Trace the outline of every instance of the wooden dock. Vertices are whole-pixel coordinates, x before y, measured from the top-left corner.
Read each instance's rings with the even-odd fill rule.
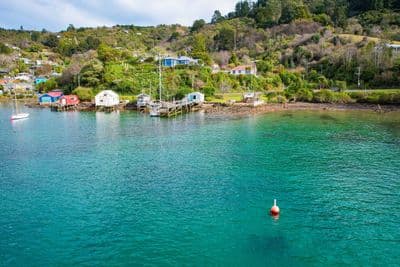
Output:
[[[180,101],[166,102],[162,102],[160,108],[159,106],[159,111],[160,117],[167,117],[167,118],[176,116],[184,113],[188,113],[193,111],[199,104],[194,102],[190,102],[186,100],[182,100]]]
[[[57,112],[72,111],[77,111],[77,105],[66,105],[56,104],[52,104],[50,107],[51,111]]]

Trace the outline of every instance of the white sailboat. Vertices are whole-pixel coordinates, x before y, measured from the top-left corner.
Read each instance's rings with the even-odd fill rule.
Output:
[[[16,93],[15,91],[15,99],[14,97],[15,105],[15,112],[12,114],[10,119],[13,120],[18,120],[25,119],[29,117],[29,113],[23,113],[19,112],[17,100]]]

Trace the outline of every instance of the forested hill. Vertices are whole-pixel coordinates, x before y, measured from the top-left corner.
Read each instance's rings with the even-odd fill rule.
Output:
[[[0,68],[9,68],[12,74],[25,71],[29,68],[19,58],[39,59],[54,63],[51,67],[35,69],[37,75],[47,75],[51,72],[60,72],[62,76],[43,85],[39,90],[48,90],[58,86],[69,92],[79,85],[94,89],[110,88],[122,93],[135,94],[156,85],[156,55],[172,56],[185,55],[200,59],[204,67],[176,68],[165,71],[164,86],[170,96],[193,90],[202,90],[210,94],[251,89],[262,91],[289,89],[294,91],[324,88],[365,88],[400,87],[400,57],[395,46],[400,43],[400,0],[367,0],[363,1],[327,0],[260,0],[255,2],[239,1],[230,13],[224,14],[216,10],[207,21],[200,19],[195,21],[191,27],[179,25],[161,25],[153,27],[139,27],[131,25],[117,25],[113,27],[77,28],[70,24],[66,30],[56,33],[44,29],[40,31],[16,30],[0,30]],[[239,65],[257,63],[258,76],[254,78],[229,76],[225,71]],[[217,66],[223,71],[210,71]],[[16,53],[12,46],[20,48]]]

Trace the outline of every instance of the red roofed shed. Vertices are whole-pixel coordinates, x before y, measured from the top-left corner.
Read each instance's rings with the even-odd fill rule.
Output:
[[[77,105],[81,102],[80,101],[77,95],[65,95],[61,97],[60,97],[59,101],[62,106],[72,106]]]

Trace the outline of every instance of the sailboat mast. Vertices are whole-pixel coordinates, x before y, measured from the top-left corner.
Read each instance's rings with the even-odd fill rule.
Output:
[[[161,103],[162,98],[161,93],[162,95],[162,73],[161,58],[159,54],[159,99]]]
[[[16,90],[14,89],[15,103],[15,111],[17,115],[19,112],[18,108],[17,99]]]

